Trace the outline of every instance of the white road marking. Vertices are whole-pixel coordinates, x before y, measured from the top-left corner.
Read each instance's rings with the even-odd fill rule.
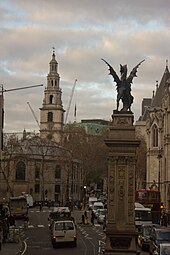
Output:
[[[46,226],[42,225],[36,225],[40,228],[44,228]]]
[[[34,228],[34,225],[28,225],[28,228]]]

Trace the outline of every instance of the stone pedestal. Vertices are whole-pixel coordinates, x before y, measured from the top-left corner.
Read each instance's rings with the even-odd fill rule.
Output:
[[[112,254],[116,255],[131,254],[136,254],[136,237],[137,235],[135,225],[134,214],[135,192],[135,177],[136,155],[136,150],[139,145],[139,140],[135,140],[135,128],[133,125],[134,115],[130,112],[122,112],[116,113],[114,112],[112,116],[112,125],[110,128],[109,139],[105,140],[106,145],[109,147],[108,168],[108,221],[106,231],[106,239],[105,254],[109,255]]]

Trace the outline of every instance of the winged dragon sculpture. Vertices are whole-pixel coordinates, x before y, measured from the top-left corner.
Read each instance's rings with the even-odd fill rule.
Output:
[[[127,76],[127,65],[121,65],[120,63],[120,75],[121,73],[120,79],[113,68],[106,60],[102,59],[101,60],[103,61],[108,65],[110,73],[108,74],[111,75],[112,75],[114,79],[114,82],[116,82],[117,90],[117,110],[116,108],[117,112],[119,108],[119,101],[121,100],[123,104],[123,108],[119,111],[131,111],[131,107],[134,98],[131,93],[131,85],[133,82],[133,78],[138,76],[135,74],[137,73],[137,69],[140,65],[141,63],[145,61],[146,60],[143,60],[133,68],[128,77]]]

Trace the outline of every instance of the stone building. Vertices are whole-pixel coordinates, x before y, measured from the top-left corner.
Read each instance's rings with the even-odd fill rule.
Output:
[[[59,76],[57,68],[58,64],[55,58],[55,54],[53,50],[52,58],[49,64],[49,73],[47,76],[47,85],[44,91],[44,97],[42,105],[40,109],[40,134],[29,136],[24,129],[22,140],[15,137],[17,136],[10,137],[4,145],[4,149],[2,153],[1,169],[0,174],[0,201],[4,198],[8,199],[11,196],[18,196],[23,192],[31,194],[34,200],[53,200],[64,205],[69,201],[76,200],[80,200],[82,195],[83,178],[83,174],[81,166],[81,162],[72,157],[72,153],[61,145],[63,130],[64,110],[62,104],[62,93],[59,82]]]
[[[154,183],[154,188],[161,190],[161,196],[164,203],[167,209],[170,210],[170,167],[169,169],[170,161],[170,73],[168,67],[168,63],[166,63],[166,67],[161,80],[159,84],[157,83],[155,93],[154,91],[152,99],[147,99],[147,103],[142,115],[136,123],[136,131],[142,133],[146,140],[147,146],[147,169],[146,188],[150,188]]]

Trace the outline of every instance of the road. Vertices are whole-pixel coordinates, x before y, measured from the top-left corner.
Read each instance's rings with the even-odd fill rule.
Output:
[[[105,233],[103,232],[102,225],[100,225],[95,222],[94,226],[91,226],[91,224],[83,225],[81,223],[81,217],[83,212],[76,210],[71,214],[74,216],[76,222],[77,236],[77,247],[73,248],[69,246],[62,246],[55,249],[52,246],[50,238],[50,234],[48,221],[48,217],[51,210],[47,207],[44,207],[41,212],[38,207],[36,208],[31,208],[29,211],[29,223],[28,227],[24,229],[22,236],[23,245],[21,255],[51,255],[55,254],[66,255],[70,255],[70,251],[76,255],[98,255],[102,254],[102,244],[104,244],[105,238]],[[17,224],[23,227],[23,221],[18,219]],[[142,252],[141,255],[147,255],[147,252]],[[91,214],[88,213],[89,219]]]

